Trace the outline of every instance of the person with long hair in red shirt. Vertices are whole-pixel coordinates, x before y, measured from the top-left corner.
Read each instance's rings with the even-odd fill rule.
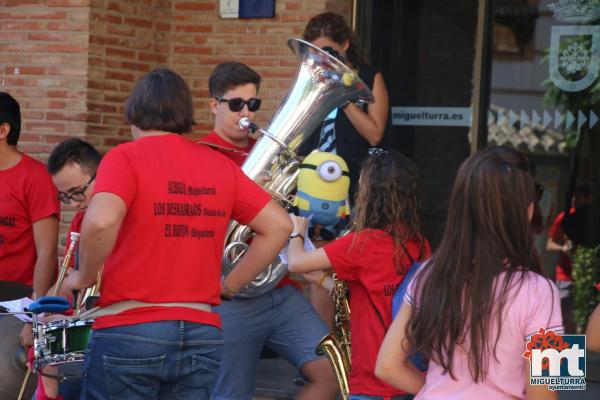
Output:
[[[303,244],[308,222],[307,218],[292,216],[294,228],[288,247],[289,269],[293,272],[304,273],[332,268],[340,280],[346,281],[349,291],[352,371],[349,376],[350,399],[386,398],[407,399],[411,397],[404,391],[386,384],[376,377],[374,372],[377,353],[384,336],[392,321],[392,300],[395,292],[413,263],[429,256],[429,244],[421,233],[418,211],[421,203],[417,168],[408,158],[396,152],[374,149],[362,164],[356,201],[350,223],[351,229],[350,233],[314,251],[306,252]]]

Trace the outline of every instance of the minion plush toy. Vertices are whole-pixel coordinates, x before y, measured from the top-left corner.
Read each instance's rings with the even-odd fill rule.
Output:
[[[333,239],[336,235],[340,224],[349,214],[348,192],[350,183],[348,166],[342,158],[335,154],[327,152],[313,151],[303,161],[300,167],[297,184],[297,192],[293,205],[297,207],[299,216],[308,217],[312,216],[309,227],[313,229],[316,224],[321,226],[321,237],[328,240]]]

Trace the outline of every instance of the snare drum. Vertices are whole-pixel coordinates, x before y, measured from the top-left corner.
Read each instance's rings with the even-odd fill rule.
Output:
[[[38,330],[36,339],[34,344],[35,350],[35,360],[34,364],[36,370],[48,365],[79,364],[84,360],[84,350],[86,349],[91,333],[91,328],[94,321],[70,320],[60,320],[51,322],[45,325],[38,325]]]

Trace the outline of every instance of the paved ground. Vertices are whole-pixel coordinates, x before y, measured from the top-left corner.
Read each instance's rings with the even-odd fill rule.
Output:
[[[280,358],[272,359],[260,359],[257,374],[257,386],[256,395],[252,400],[271,400],[294,399],[296,394],[300,387],[296,385],[293,381],[297,374],[297,370],[290,364],[286,361]]]
[[[257,388],[256,395],[252,400],[281,400],[294,399],[299,387],[292,382],[297,373],[294,367],[284,360],[279,358],[273,359],[260,359],[257,375]],[[588,354],[587,379],[586,391],[562,391],[559,395],[560,400],[600,400],[600,353]]]

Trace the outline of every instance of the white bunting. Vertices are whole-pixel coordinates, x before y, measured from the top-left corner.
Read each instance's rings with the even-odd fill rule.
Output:
[[[520,125],[521,129],[525,127],[529,122],[529,118],[527,114],[526,114],[524,110],[521,110],[520,119]]]
[[[562,123],[564,119],[563,115],[558,111],[555,110],[555,117],[554,128],[558,128]]]
[[[509,112],[509,127],[513,127],[518,117],[511,109]]]
[[[541,119],[540,115],[535,111],[537,110],[532,110],[531,124],[532,128],[535,128],[537,126]]]
[[[552,116],[545,110],[544,109],[543,116],[543,128],[545,129],[549,126],[552,121]]]
[[[566,112],[566,120],[565,129],[568,130],[572,126],[575,121],[576,120],[574,115],[568,110]]]
[[[587,118],[585,114],[580,110],[578,111],[578,115],[577,126],[578,130],[581,129],[581,128],[587,120]]]
[[[598,116],[593,112],[595,111],[590,111],[590,116],[588,125],[589,129],[592,129],[596,124],[599,120]]]

